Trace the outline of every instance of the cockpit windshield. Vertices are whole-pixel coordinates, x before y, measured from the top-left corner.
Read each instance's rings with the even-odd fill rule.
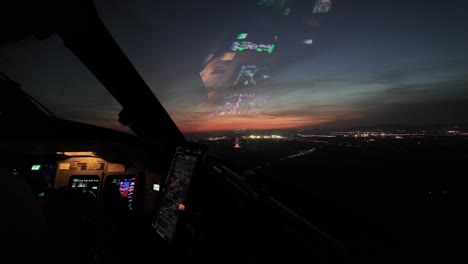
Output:
[[[456,124],[467,121],[468,108],[466,102],[468,95],[466,72],[468,65],[468,54],[463,50],[468,44],[466,33],[468,22],[462,11],[467,5],[461,1],[452,1],[450,5],[435,1],[424,3],[401,1],[335,1],[329,0],[305,1],[283,0],[274,1],[250,0],[238,2],[215,4],[211,1],[184,1],[173,4],[146,1],[136,4],[125,1],[109,4],[98,1],[97,5],[106,24],[182,131],[187,134],[198,132],[222,132],[226,134],[241,130],[248,135],[261,131],[267,134],[276,134],[288,129],[300,130],[398,124],[408,125]]]
[[[468,44],[466,15],[462,12],[467,6],[463,1],[453,1],[449,4],[434,1],[423,3],[399,1],[280,0],[276,1],[254,0],[226,3],[207,1],[138,1],[114,1],[96,0],[95,4],[104,23],[184,134],[205,133],[231,134],[235,131],[245,131],[245,135],[262,133],[287,135],[291,131],[302,131],[325,128],[330,129],[393,124],[412,125],[457,124],[466,121],[468,94],[466,72],[468,66],[467,53],[463,51]],[[89,71],[65,48],[56,36],[43,41],[28,40],[1,48],[0,64],[11,77],[21,82],[23,88],[40,100],[61,117],[128,131],[116,121],[120,107]]]

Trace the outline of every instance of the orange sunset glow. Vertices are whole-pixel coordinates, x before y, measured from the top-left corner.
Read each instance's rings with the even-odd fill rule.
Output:
[[[170,113],[179,128],[183,133],[206,132],[233,131],[237,129],[262,130],[285,129],[290,129],[317,126],[345,118],[343,116],[333,115],[324,116],[302,115],[295,116],[291,115],[287,116],[275,116],[267,114],[255,117],[249,116],[233,116],[215,117],[211,119],[207,119],[207,113]],[[353,119],[358,118],[358,115],[350,114],[345,119]]]

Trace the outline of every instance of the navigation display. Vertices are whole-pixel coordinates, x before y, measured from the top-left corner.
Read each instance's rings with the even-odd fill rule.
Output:
[[[74,175],[70,177],[69,184],[69,188],[73,190],[77,190],[77,189],[90,192],[96,195],[99,187],[99,177],[96,175]]]
[[[152,228],[163,238],[169,241],[172,241],[180,215],[185,209],[185,200],[195,168],[199,159],[203,153],[201,149],[188,149],[179,147],[176,151],[168,176],[165,182],[164,191],[164,195],[160,203],[156,217],[152,220]]]
[[[114,184],[118,186],[120,193],[121,200],[122,199],[127,200],[128,204],[129,210],[133,210],[135,202],[134,203],[135,197],[135,193],[136,177],[131,175],[127,176],[110,176],[107,180],[108,184]]]

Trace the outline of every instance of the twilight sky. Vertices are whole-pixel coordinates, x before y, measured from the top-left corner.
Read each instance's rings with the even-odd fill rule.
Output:
[[[397,0],[388,1],[362,0],[335,0],[330,13],[312,14],[314,0],[290,1],[287,7],[259,6],[256,0],[243,0],[230,3],[218,0],[214,7],[211,1],[96,0],[96,6],[103,20],[116,40],[182,131],[187,133],[194,132],[245,129],[317,128],[385,124],[427,124],[468,122],[468,17],[465,13],[468,8],[468,3],[462,0],[442,1]],[[22,84],[23,88],[61,117],[126,131],[117,121],[120,106],[86,68],[54,37],[41,41],[31,39],[0,47],[0,70]],[[272,54],[249,51],[237,52],[233,61],[221,61],[238,33],[249,33],[246,40],[258,43],[276,43]],[[233,86],[242,65],[256,65],[267,76],[254,84]],[[200,76],[200,72],[209,73],[219,80],[209,85]],[[313,45],[302,44],[303,39],[313,39]],[[207,96],[210,89],[216,91],[212,97]],[[290,15],[284,16],[286,8],[290,8]]]

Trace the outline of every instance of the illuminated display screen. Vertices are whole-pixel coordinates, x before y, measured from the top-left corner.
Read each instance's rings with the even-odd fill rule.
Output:
[[[160,191],[160,185],[158,184],[153,184],[153,191]]]
[[[127,200],[129,209],[133,211],[134,205],[135,195],[134,197],[135,192],[136,178],[133,176],[110,176],[110,178],[106,181],[110,184],[114,184],[118,186],[120,193],[121,200],[122,199]]]
[[[187,149],[178,147],[172,163],[170,171],[165,183],[166,187],[164,192],[164,196],[159,207],[158,215],[152,221],[152,226],[157,233],[163,238],[172,241],[181,212],[185,210],[185,201],[190,184],[198,159],[203,154],[202,150],[196,149]]]
[[[91,192],[94,194],[96,194],[99,187],[99,177],[95,175],[84,175],[76,176],[76,175],[70,177],[70,181],[69,186],[70,189],[79,189],[85,191]]]
[[[46,164],[35,164],[31,166],[31,170],[30,174],[33,180],[31,184],[32,191],[36,194],[43,192],[52,188],[54,182],[54,178],[56,174],[56,168],[57,168],[56,164],[44,163]]]

